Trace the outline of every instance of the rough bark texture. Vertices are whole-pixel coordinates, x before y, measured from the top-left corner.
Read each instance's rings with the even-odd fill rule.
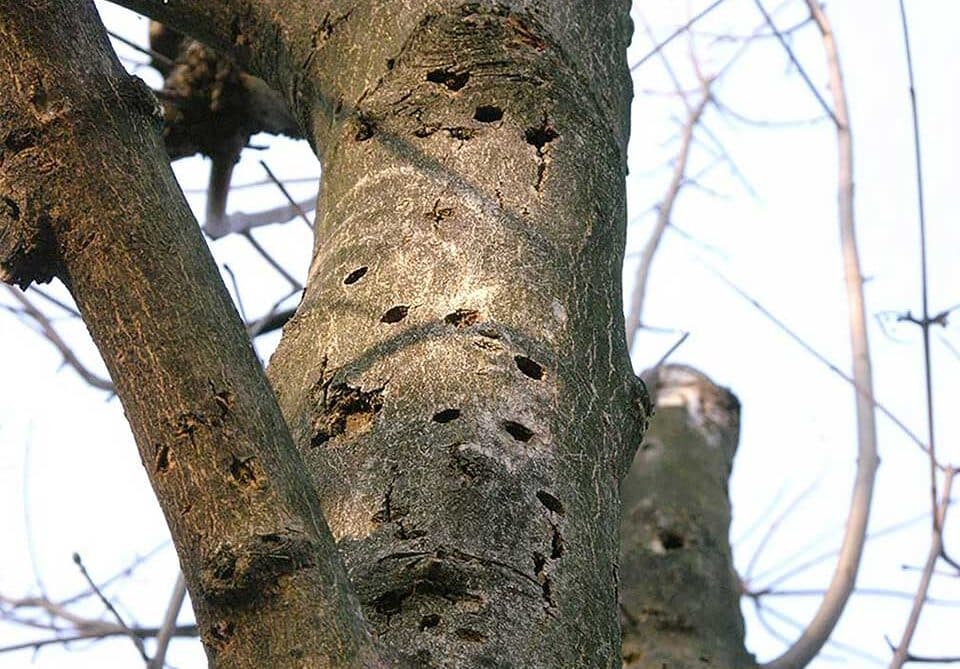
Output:
[[[631,371],[625,344],[620,275],[624,240],[627,125],[630,87],[624,52],[629,35],[628,3],[569,0],[350,2],[129,0],[123,3],[223,49],[279,90],[323,161],[323,191],[318,205],[316,253],[302,302],[271,363],[270,376],[288,432],[165,161],[150,98],[118,69],[88,2],[31,1],[0,9],[0,80],[14,95],[13,109],[0,109],[0,260],[6,279],[24,283],[57,275],[69,283],[115,380],[176,543],[212,664],[219,667],[380,667],[361,615],[402,664],[426,668],[620,668],[617,591],[621,480],[641,439],[650,401]],[[669,529],[689,539],[689,561],[670,562],[636,551],[624,558],[627,609],[642,598],[653,611],[674,591],[688,613],[670,618],[639,612],[629,639],[650,657],[673,648],[675,665],[743,666],[736,601],[722,596],[700,614],[681,575],[710,590],[730,580],[725,476],[732,454],[715,445],[693,470],[664,455],[625,489],[650,499]],[[660,526],[638,518],[642,548],[663,542]],[[701,390],[700,401],[713,408],[726,396]]]
[[[743,622],[739,610],[740,590],[729,546],[730,505],[726,486],[738,440],[740,406],[734,395],[691,368],[671,364],[653,372],[650,386],[657,407],[643,444],[624,483],[621,560],[621,611],[624,669],[661,669],[665,667],[718,667],[730,669],[756,666],[753,658],[745,652]]]
[[[282,409],[319,489],[322,504],[370,623],[391,647],[403,650],[423,667],[619,667],[615,582],[619,476],[638,442],[644,415],[624,346],[619,274],[624,232],[625,77],[623,7],[596,10],[578,3],[406,3],[402,13],[389,3],[369,2],[331,18],[333,32],[303,58],[319,62],[316,79],[334,73],[332,116],[322,100],[300,103],[325,158],[323,192],[318,208],[316,253],[304,299],[269,367]],[[342,48],[362,38],[369,48],[359,52]]]
[[[4,4],[0,14],[0,82],[6,101],[0,109],[0,272],[5,280],[23,285],[57,276],[68,285],[108,366],[175,541],[211,663],[226,667],[377,667],[372,646],[322,514],[267,383],[162,151],[157,103],[140,81],[124,73],[110,48],[91,2],[30,1]]]

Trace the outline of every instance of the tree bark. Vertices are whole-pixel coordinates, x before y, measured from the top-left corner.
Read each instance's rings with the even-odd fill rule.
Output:
[[[110,371],[178,551],[211,665],[223,667],[371,667],[380,664],[314,493],[267,382],[169,166],[159,134],[159,109],[147,88],[120,68],[91,1],[26,0],[4,4],[0,14],[0,82],[6,101],[0,109],[0,276],[21,286],[59,276],[70,289]]]
[[[650,389],[657,407],[643,444],[622,486],[623,501],[620,597],[624,669],[660,669],[664,667],[754,667],[755,661],[745,650],[743,622],[739,609],[740,587],[733,565],[728,536],[731,513],[727,484],[739,436],[739,402],[729,390],[718,386],[700,372],[681,365],[666,365],[651,372]]]
[[[120,71],[88,4],[31,0],[0,12],[0,81],[15,94],[13,109],[0,111],[0,192],[6,218],[0,228],[0,267],[19,284],[59,275],[70,286],[113,375],[178,550],[212,665],[220,667],[377,667],[391,650],[402,664],[423,667],[621,667],[617,594],[621,482],[649,415],[649,399],[631,370],[625,342],[620,279],[625,230],[625,178],[630,86],[624,51],[629,35],[628,3],[516,0],[509,2],[353,2],[129,0],[123,3],[229,52],[280,91],[324,164],[315,253],[302,302],[268,370],[281,416],[167,165],[152,117],[155,104]],[[710,530],[721,554],[699,578],[728,578],[725,536]],[[656,583],[671,568],[653,565],[643,578]],[[739,620],[731,617],[723,631],[736,643]],[[715,609],[735,617],[737,604],[722,600]],[[47,119],[62,103],[77,113]],[[710,481],[715,494],[729,464]]]

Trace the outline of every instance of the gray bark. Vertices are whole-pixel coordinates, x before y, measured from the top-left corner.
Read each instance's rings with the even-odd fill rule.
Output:
[[[660,669],[664,667],[713,667],[738,668],[755,666],[754,659],[745,652],[743,622],[739,609],[740,587],[733,565],[728,536],[731,513],[727,484],[739,435],[739,402],[729,390],[718,386],[700,372],[685,366],[667,365],[650,373],[650,388],[657,408],[639,453],[623,483],[623,502],[621,562],[621,610],[624,669]]]
[[[0,228],[0,259],[7,279],[23,283],[59,275],[69,284],[113,375],[178,549],[212,667],[621,667],[617,594],[621,483],[650,412],[645,390],[631,372],[625,343],[620,275],[625,231],[625,178],[630,87],[624,52],[630,34],[627,2],[352,2],[132,0],[123,3],[226,51],[281,92],[324,164],[315,253],[302,302],[270,364],[269,375],[286,428],[167,166],[148,99],[122,93],[130,83],[107,54],[88,2],[32,2],[0,11],[0,62],[21,64],[0,69],[20,111],[0,115],[6,153],[0,154],[0,185],[13,205]],[[64,87],[55,95],[93,112],[83,132],[103,142],[42,145],[46,162],[35,164],[17,132],[41,122],[24,71]],[[60,11],[62,34],[31,29],[37,11]],[[654,564],[642,579],[654,582],[679,572]],[[735,634],[736,603],[716,601]],[[69,173],[42,171],[58,159],[70,163]],[[730,466],[722,461],[710,480],[720,486]],[[729,558],[724,536],[712,533],[721,559]],[[256,548],[273,536],[281,537],[277,551]],[[78,214],[48,218],[70,204]],[[718,567],[701,578],[730,576]],[[680,497],[654,503],[684,505]]]

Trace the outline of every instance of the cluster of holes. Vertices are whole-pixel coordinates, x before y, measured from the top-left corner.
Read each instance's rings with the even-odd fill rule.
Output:
[[[564,506],[557,497],[544,490],[538,490],[536,496],[542,505],[550,511],[559,515],[564,515],[565,511]]]
[[[351,271],[343,280],[344,285],[351,285],[355,283],[361,279],[368,271],[368,267],[362,266]]]
[[[517,441],[524,442],[528,442],[535,434],[532,430],[518,422],[507,420],[501,422],[501,427]]]
[[[433,421],[442,424],[450,422],[460,417],[461,413],[460,409],[454,408],[447,408],[434,414],[432,418]]]
[[[518,355],[513,358],[517,367],[523,374],[532,379],[537,380],[542,380],[545,376],[544,368],[538,363],[526,356]]]
[[[446,69],[434,69],[427,73],[426,80],[432,83],[445,86],[448,90],[455,91],[461,90],[467,83],[470,76],[468,71],[458,72]]]
[[[397,323],[403,320],[407,317],[410,308],[406,305],[397,305],[387,310],[381,317],[379,322],[390,324]]]
[[[499,121],[503,118],[504,112],[500,107],[493,105],[482,105],[475,108],[474,120],[484,123],[493,123]]]

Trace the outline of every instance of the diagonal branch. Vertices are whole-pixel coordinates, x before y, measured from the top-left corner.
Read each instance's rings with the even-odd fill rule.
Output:
[[[315,493],[267,381],[168,162],[160,139],[157,103],[141,81],[126,74],[114,56],[92,0],[33,0],[25,3],[4,3],[0,12],[0,82],[5,98],[0,114],[0,193],[0,277],[23,286],[57,276],[67,285],[115,382],[144,464],[169,525],[191,594],[204,644],[214,666],[247,667],[280,666],[289,661],[289,648],[272,641],[279,626],[295,641],[302,665],[367,668],[385,666],[365,625]]]
[[[943,546],[943,528],[950,502],[950,495],[954,478],[955,470],[948,466],[945,470],[942,495],[935,512],[930,548],[904,632],[891,660],[890,669],[899,669],[909,659],[909,647],[917,626],[924,605],[927,601],[927,594],[937,560],[941,557]]]
[[[51,320],[28,298],[19,290],[11,286],[5,286],[12,297],[20,303],[22,307],[21,313],[34,321],[39,328],[41,334],[62,354],[64,364],[68,365],[87,383],[92,387],[111,392],[115,391],[113,384],[109,379],[105,379],[93,372],[82,363],[72,348],[60,335]]]

